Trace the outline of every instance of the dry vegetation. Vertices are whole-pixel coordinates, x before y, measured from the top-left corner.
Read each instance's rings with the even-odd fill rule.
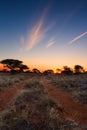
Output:
[[[78,75],[51,75],[46,78],[47,79],[49,83],[53,84],[54,86],[59,88],[64,91],[70,92],[75,99],[77,101],[82,103],[87,104],[87,74],[80,74]]]
[[[45,91],[40,79],[41,79],[41,76],[33,76],[31,80],[26,82],[23,86],[19,93],[16,96],[12,102],[7,109],[3,111],[0,115],[0,130],[81,130],[78,125],[74,121],[70,119],[64,120],[61,118],[60,113],[59,106],[50,99]],[[46,78],[48,81],[48,83],[54,84],[55,87],[59,87],[61,89],[65,91],[69,91],[73,93],[74,96],[75,94],[75,98],[80,100],[84,103],[87,103],[86,101],[87,97],[84,93],[86,93],[87,91],[87,78],[86,80],[87,75],[75,76],[64,76],[50,75],[52,76],[47,76]],[[32,76],[22,74],[24,75],[16,75],[18,76],[12,75],[4,75],[0,76],[0,88],[3,89],[4,87],[8,87],[20,82],[20,81]]]
[[[8,87],[10,87],[14,86],[24,80],[25,80],[31,76],[28,74],[20,74],[12,75],[8,73],[0,73],[0,91]]]

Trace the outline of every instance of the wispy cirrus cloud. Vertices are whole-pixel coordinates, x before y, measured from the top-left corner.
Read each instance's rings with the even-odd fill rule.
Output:
[[[72,39],[70,42],[68,42],[69,45],[75,42],[84,36],[87,35],[87,32],[85,32],[81,34]]]
[[[44,20],[43,22],[43,19],[41,19],[33,28],[28,35],[27,42],[25,50],[29,50],[33,48],[35,46],[44,38],[45,32],[42,28]]]
[[[53,38],[49,40],[46,46],[46,48],[48,48],[54,44],[56,43],[56,39],[54,38]]]
[[[53,27],[54,23],[52,23],[48,26],[44,28],[43,26],[45,22],[45,18],[49,9],[49,7],[47,8],[43,11],[42,17],[40,19],[34,26],[31,30],[31,32],[30,30],[27,36],[27,39],[24,39],[25,43],[25,45],[22,49],[21,47],[21,50],[27,51],[32,49],[33,48],[43,40],[46,35],[47,32]],[[21,38],[21,42],[23,39],[24,38]]]

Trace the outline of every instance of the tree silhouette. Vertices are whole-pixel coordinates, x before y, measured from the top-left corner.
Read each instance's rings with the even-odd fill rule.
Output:
[[[10,72],[14,74],[16,72],[17,72],[18,69],[20,72],[24,72],[22,71],[29,68],[27,66],[22,64],[23,62],[19,60],[13,59],[4,59],[6,60],[2,60],[0,63],[4,65],[4,67],[8,68],[9,70],[10,68]]]
[[[63,71],[61,71],[61,74],[67,74],[68,75],[73,74],[73,72],[70,67],[66,66],[64,66],[63,69]]]
[[[54,74],[54,71],[52,70],[46,70],[42,73],[45,75],[52,74]]]
[[[6,60],[2,60],[1,62],[4,66],[5,67],[10,68],[8,69],[14,70],[15,68],[19,68],[20,64],[22,64],[22,61],[11,59],[4,59]]]
[[[56,73],[60,74],[62,70],[58,68],[56,69]]]
[[[34,73],[38,73],[36,74],[42,73],[37,69],[36,68],[32,69],[33,74]]]
[[[84,72],[84,68],[83,67],[79,65],[75,65],[74,68],[75,73],[78,74]]]
[[[20,72],[28,71],[29,69],[30,68],[26,65],[22,64],[20,64],[19,69],[20,67]]]

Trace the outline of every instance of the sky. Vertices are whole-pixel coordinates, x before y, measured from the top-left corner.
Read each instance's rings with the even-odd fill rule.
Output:
[[[0,60],[7,59],[17,59],[21,60],[25,63],[24,64],[28,65],[30,69],[35,68],[42,70],[51,69],[55,70],[57,68],[63,68],[61,67],[68,65],[66,66],[72,67],[77,64],[83,66],[86,70],[87,68],[87,0],[1,0],[0,3]]]

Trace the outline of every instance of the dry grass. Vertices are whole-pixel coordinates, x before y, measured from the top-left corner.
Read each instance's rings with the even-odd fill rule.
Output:
[[[64,75],[52,75],[54,76],[51,75],[50,77],[46,77],[46,78],[48,82],[49,83],[53,84],[56,88],[57,87],[63,91],[67,91],[72,93],[72,95],[75,99],[77,101],[82,103],[87,104],[87,74],[82,74],[78,75],[68,75],[70,76]]]
[[[30,75],[28,74],[18,74],[14,75],[6,74],[0,74],[0,91],[8,87],[11,87],[17,84],[26,79],[30,77]]]
[[[58,110],[58,105],[55,103],[50,99],[49,98],[45,92],[43,86],[40,81],[40,77],[33,77],[31,81],[26,83],[21,91],[16,97],[10,105],[8,109],[1,114],[0,119],[0,130],[69,130],[81,130],[79,129],[78,129],[78,125],[73,122],[73,121],[69,119],[65,121],[63,121],[60,117],[59,108]]]

